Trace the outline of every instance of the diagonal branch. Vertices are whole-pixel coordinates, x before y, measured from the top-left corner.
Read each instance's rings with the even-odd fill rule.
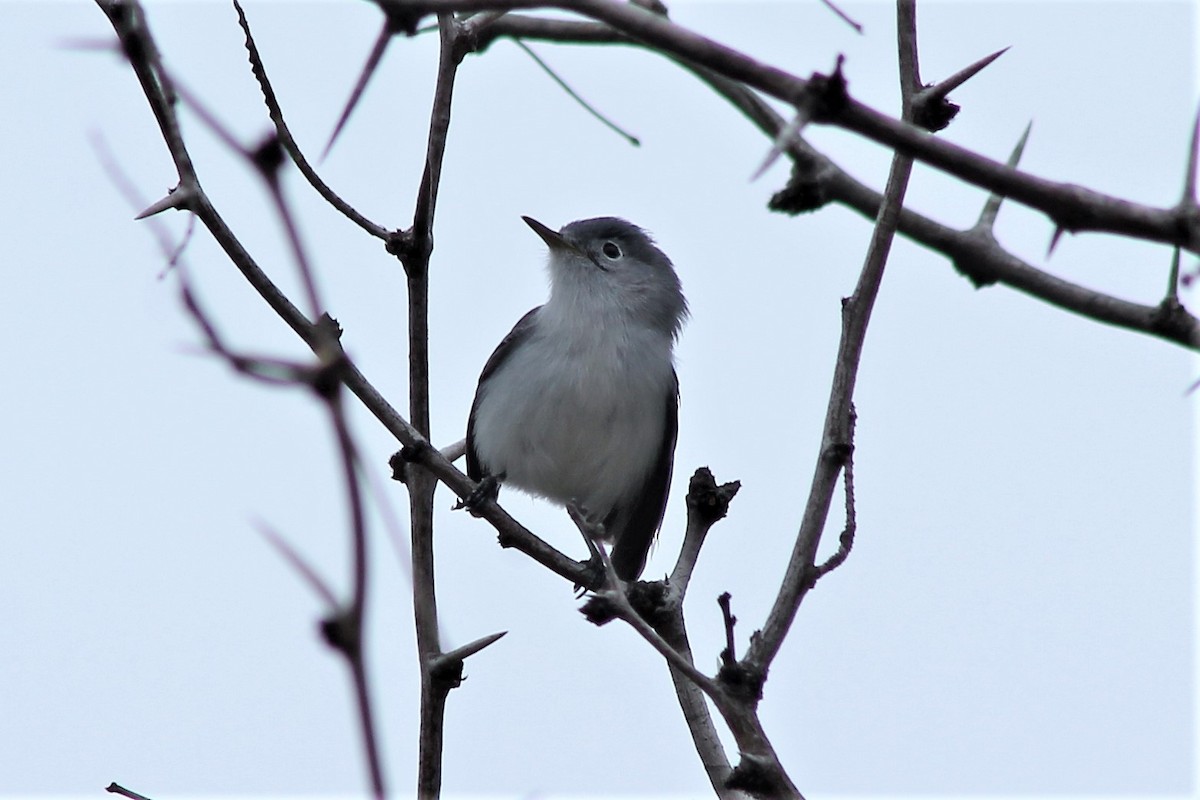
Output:
[[[1163,316],[1158,307],[1123,300],[1060,278],[1039,269],[1002,248],[993,238],[974,229],[960,232],[909,209],[901,209],[899,231],[907,237],[949,258],[959,272],[979,286],[1000,283],[1065,310],[1099,322],[1146,334],[1200,351],[1200,322],[1184,308]],[[772,209],[792,214],[813,210],[828,202],[837,202],[874,220],[883,200],[881,193],[861,182],[796,135],[786,149],[795,166],[792,180],[772,201]],[[587,43],[638,44],[633,38],[603,23],[545,19],[510,13],[487,29],[479,44],[484,48],[497,37],[518,37],[563,43]],[[770,139],[779,139],[786,125],[782,117],[751,88],[698,65],[680,59],[680,64],[694,73],[739,110]]]
[[[390,234],[386,229],[368,219],[344,200],[322,180],[302,153],[284,119],[282,110],[266,73],[265,67],[252,35],[248,21],[238,0],[233,0],[240,24],[245,36],[245,43],[254,76],[258,82],[280,143],[306,179],[318,194],[337,210],[372,236],[386,240]]]
[[[828,96],[824,80],[805,80],[776,67],[761,62],[633,4],[601,0],[375,0],[382,8],[417,17],[435,12],[472,11],[549,7],[572,11],[603,22],[650,47],[708,69],[802,109],[814,105],[820,112],[812,121],[840,127],[915,158],[963,180],[1010,197],[1047,215],[1057,226],[1069,232],[1100,231],[1174,245],[1200,254],[1200,219],[1179,214],[1175,208],[1162,208],[1133,203],[1076,185],[1052,181],[1015,170],[955,144],[929,136],[927,132],[907,121],[890,118],[841,93]]]

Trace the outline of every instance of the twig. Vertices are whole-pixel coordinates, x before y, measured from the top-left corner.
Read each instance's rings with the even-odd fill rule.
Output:
[[[912,157],[897,152],[893,157],[885,195],[859,279],[853,294],[843,302],[843,324],[820,449],[801,524],[779,593],[762,630],[752,638],[751,646],[743,661],[748,668],[765,675],[785,638],[801,602],[813,584],[815,556],[828,515],[835,484],[852,451],[853,414],[852,399],[870,315],[879,290],[912,166]],[[911,114],[911,101],[919,81],[916,55],[915,0],[898,0],[899,57],[905,117]]]
[[[642,618],[629,602],[625,583],[617,574],[603,541],[595,540],[594,544],[605,572],[606,580],[603,588],[596,592],[596,596],[607,603],[614,616],[626,622],[656,650],[660,653],[673,668],[678,670],[715,701],[723,699],[721,690],[713,680],[699,671],[690,660],[685,658]]]
[[[640,140],[623,129],[603,114],[583,98],[540,57],[525,43],[518,39],[514,39],[514,43],[530,57],[565,93],[591,115],[605,126],[623,138],[630,144],[636,147],[640,146]]]
[[[864,33],[864,27],[859,23],[854,20],[845,12],[830,0],[820,0],[824,5],[856,31],[860,35]]]
[[[912,240],[948,257],[958,271],[978,286],[1000,283],[1049,304],[1098,322],[1149,335],[1195,350],[1200,350],[1200,321],[1185,309],[1164,317],[1156,306],[1129,302],[1060,278],[1039,269],[1002,248],[993,237],[979,235],[976,230],[959,231],[908,209],[901,209],[899,231]],[[812,210],[828,202],[837,202],[875,220],[884,198],[881,193],[859,181],[797,135],[787,150],[795,165],[792,182],[772,199],[771,209],[793,214]],[[485,48],[492,39],[504,36],[563,43],[588,43],[637,44],[636,40],[604,23],[545,19],[510,13],[486,31],[478,45]],[[776,140],[787,122],[751,88],[685,59],[676,59],[743,113],[764,134]]]
[[[702,66],[795,106],[814,101],[823,110],[812,121],[844,128],[891,149],[898,150],[965,181],[1002,194],[1043,213],[1064,230],[1106,232],[1174,245],[1200,254],[1200,218],[1181,222],[1172,209],[1148,206],[1115,198],[1077,185],[1056,182],[1020,172],[947,141],[937,139],[911,122],[888,117],[844,95],[814,100],[809,96],[821,86],[768,65],[632,4],[595,0],[376,0],[382,7],[416,15],[440,12],[530,8],[550,6],[572,11],[603,22],[657,50]]]
[[[689,482],[689,490],[687,496],[687,522],[683,543],[676,563],[668,579],[671,604],[681,606],[703,544],[711,527],[727,514],[729,505],[740,489],[740,482],[734,481],[718,486],[710,470],[705,466],[696,470]]]
[[[732,614],[731,605],[731,596],[730,592],[724,592],[716,599],[722,612],[726,641],[726,645],[720,654],[721,663],[726,666],[733,665],[736,661],[736,655],[734,629],[738,618]]]
[[[826,561],[816,568],[813,577],[813,583],[840,566],[846,561],[852,550],[857,529],[854,482],[854,455],[852,447],[847,456],[843,471],[843,482],[845,522],[837,550]],[[850,439],[854,440],[854,429],[857,418],[853,403],[850,405]]]
[[[258,82],[271,119],[275,127],[280,143],[309,183],[323,199],[366,232],[377,238],[386,240],[390,234],[385,228],[369,220],[338,195],[320,178],[302,153],[287,125],[253,37],[246,17],[239,1],[234,0],[240,25],[244,33],[246,47],[254,76]]]
[[[114,782],[104,789],[109,793],[118,794],[131,800],[151,800],[150,798],[128,789]]]

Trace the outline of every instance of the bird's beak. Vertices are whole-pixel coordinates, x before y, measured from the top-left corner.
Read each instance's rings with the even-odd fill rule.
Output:
[[[548,246],[553,251],[577,251],[577,248],[560,234],[538,221],[528,216],[521,217],[529,227],[531,227]]]

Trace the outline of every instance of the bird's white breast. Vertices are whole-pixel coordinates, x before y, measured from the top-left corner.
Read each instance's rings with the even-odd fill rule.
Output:
[[[670,338],[651,331],[631,329],[619,319],[568,320],[548,305],[539,310],[536,329],[489,377],[475,414],[475,449],[488,472],[504,476],[505,483],[560,502],[576,501],[590,512],[604,514],[621,499],[635,495],[655,462],[663,438],[668,395],[674,391]]]

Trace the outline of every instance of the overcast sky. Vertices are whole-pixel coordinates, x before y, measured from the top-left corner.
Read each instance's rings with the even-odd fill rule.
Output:
[[[334,449],[319,406],[301,392],[252,385],[204,355],[153,237],[101,164],[110,157],[147,205],[176,183],[173,168],[133,74],[113,53],[64,49],[64,43],[112,37],[105,16],[88,2],[0,2],[0,217],[7,335],[0,338],[6,386],[0,423],[0,610],[4,619],[0,696],[0,796],[47,793],[96,798],[111,780],[154,797],[360,793],[367,786],[347,675],[316,634],[322,604],[254,530],[258,520],[275,527],[340,590],[347,586],[349,545]],[[1197,361],[1180,347],[1078,318],[1000,286],[976,292],[941,256],[898,241],[869,332],[856,399],[858,538],[852,558],[811,593],[771,673],[760,712],[791,777],[810,798],[846,794],[1186,794],[1196,789],[1195,429]],[[731,591],[741,647],[767,614],[793,540],[815,460],[838,334],[839,299],[851,291],[869,238],[870,222],[837,207],[792,219],[764,209],[788,175],[784,163],[749,182],[770,144],[721,100],[671,63],[631,48],[535,47],[575,88],[643,141],[634,149],[582,111],[510,42],[500,42],[461,67],[437,221],[431,295],[433,439],[444,445],[461,437],[479,369],[515,319],[545,298],[544,245],[519,219],[526,213],[555,228],[580,217],[618,214],[652,231],[677,266],[693,313],[677,351],[682,400],[673,497],[647,578],[669,571],[681,540],[687,477],[702,464],[743,489],[707,544],[686,607],[698,666],[713,672],[724,638],[715,596]],[[445,755],[446,795],[706,794],[708,790],[660,659],[625,626],[588,626],[568,585],[514,551],[501,551],[486,524],[455,512],[447,491],[438,493],[437,576],[446,648],[504,629],[509,636],[467,663],[468,680],[449,697]],[[1162,207],[1177,202],[1196,92],[1192,3],[938,3],[919,6],[922,78],[932,82],[1003,46],[1013,49],[951,98],[964,107],[944,137],[1001,160],[1033,119],[1024,165],[1031,172]],[[844,4],[867,28],[861,37],[817,3],[674,3],[672,19],[799,75],[828,70],[841,52],[853,95],[894,115],[897,97],[892,4]],[[409,225],[422,161],[437,42],[398,39],[321,175],[366,215],[392,228]],[[346,345],[370,380],[400,409],[406,407],[403,272],[381,246],[315,199],[293,171],[285,182]],[[291,125],[305,151],[319,153],[377,32],[381,15],[368,3],[247,2],[247,12]],[[373,516],[370,669],[391,787],[408,792],[415,783],[417,679],[407,575],[376,510]],[[218,2],[152,3],[149,19],[168,64],[249,144],[269,129],[230,6]],[[1166,285],[1169,250],[1101,235],[1066,236],[1046,260],[1051,227],[1040,215],[1006,204],[997,227],[1002,244],[1055,274],[1136,302],[1158,303]],[[185,127],[206,191],[255,257],[290,292],[297,281],[262,189],[238,160],[186,114]],[[221,329],[238,348],[295,359],[306,353],[199,230],[184,256]],[[970,226],[985,195],[918,167],[908,204],[947,225]],[[882,187],[890,154],[837,129],[810,129],[809,139],[865,183]],[[402,489],[385,478],[395,440],[357,408],[354,427],[387,507],[406,509]],[[561,510],[506,492],[505,507],[535,531],[580,558],[584,549]],[[161,220],[177,238],[187,223],[179,212]]]

